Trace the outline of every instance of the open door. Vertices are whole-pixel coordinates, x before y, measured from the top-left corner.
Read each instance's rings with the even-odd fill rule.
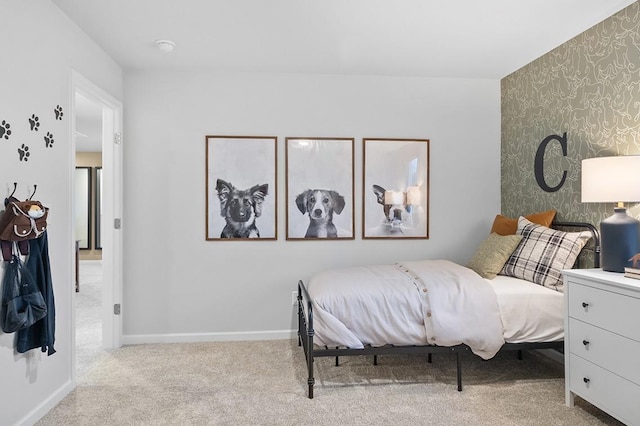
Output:
[[[76,94],[81,96],[100,106],[102,114],[102,167],[100,175],[101,183],[101,194],[100,245],[102,249],[103,278],[102,301],[102,346],[106,349],[119,348],[122,344],[122,323],[120,311],[122,296],[122,231],[121,227],[122,197],[122,103],[73,70],[72,75],[72,130],[73,146],[72,155],[75,156],[76,140]],[[75,246],[75,237],[71,236],[70,247]],[[76,360],[74,353],[73,362],[75,376]],[[75,320],[73,333],[75,337]]]

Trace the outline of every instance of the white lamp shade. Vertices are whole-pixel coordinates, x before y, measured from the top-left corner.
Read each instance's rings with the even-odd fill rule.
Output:
[[[640,155],[638,156],[625,156],[603,157],[582,160],[581,202],[640,202]]]

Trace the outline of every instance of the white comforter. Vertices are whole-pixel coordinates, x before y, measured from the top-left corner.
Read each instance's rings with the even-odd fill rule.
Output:
[[[497,300],[490,284],[470,269],[445,260],[405,261],[394,265],[380,265],[334,269],[317,274],[309,281],[308,290],[313,303],[314,315],[315,343],[332,347],[362,348],[366,343],[373,346],[394,345],[426,345],[453,346],[463,343],[468,345],[474,353],[485,359],[492,358],[504,343],[502,324]]]

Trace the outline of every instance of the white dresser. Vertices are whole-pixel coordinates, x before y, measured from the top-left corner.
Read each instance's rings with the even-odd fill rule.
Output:
[[[628,425],[640,425],[640,280],[626,278],[620,273],[605,272],[600,269],[563,270],[565,299],[565,385],[567,406],[573,406],[575,394]]]

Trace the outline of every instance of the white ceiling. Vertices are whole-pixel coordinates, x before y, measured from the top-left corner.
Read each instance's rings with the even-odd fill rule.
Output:
[[[500,79],[634,2],[632,0],[269,0],[51,0],[114,58],[124,69],[250,72],[277,72],[475,78]],[[157,39],[170,39],[176,43],[176,49],[168,55],[154,47]]]
[[[126,70],[145,70],[373,75],[501,79],[634,2],[628,0],[322,0],[51,0]],[[76,142],[79,151],[100,151],[100,110],[81,98],[77,103],[77,130],[86,135],[77,137]],[[170,39],[177,44],[172,53],[161,52],[154,43],[160,39]]]

